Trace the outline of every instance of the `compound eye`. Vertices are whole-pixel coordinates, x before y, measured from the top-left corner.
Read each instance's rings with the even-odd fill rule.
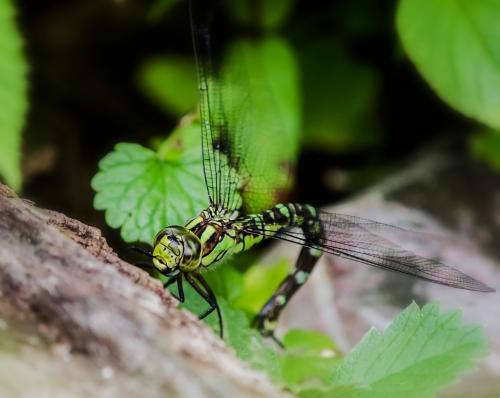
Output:
[[[169,228],[165,228],[161,230],[157,233],[157,234],[155,238],[155,245],[156,245],[166,236],[170,235],[172,233],[167,229]]]
[[[180,247],[180,243],[178,239],[175,235],[169,235],[168,237],[169,247],[175,255],[180,255],[181,251]]]

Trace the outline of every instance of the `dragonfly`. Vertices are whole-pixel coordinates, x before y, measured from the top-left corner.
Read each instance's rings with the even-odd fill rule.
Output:
[[[322,254],[326,253],[380,268],[397,272],[446,286],[480,292],[492,292],[492,288],[452,267],[433,259],[425,258],[403,248],[384,236],[384,232],[405,232],[402,228],[354,216],[322,211],[311,205],[296,203],[280,203],[267,210],[254,213],[245,211],[244,197],[249,185],[246,177],[253,174],[241,169],[249,165],[245,159],[248,152],[244,145],[245,127],[249,120],[251,101],[247,101],[242,78],[234,79],[233,95],[228,94],[231,90],[230,84],[216,66],[211,43],[208,0],[191,0],[189,4],[192,34],[199,81],[199,112],[201,131],[203,173],[208,195],[208,206],[184,225],[173,225],[163,228],[155,237],[152,250],[137,249],[152,258],[150,266],[168,278],[165,287],[176,284],[178,293],[173,295],[181,302],[185,301],[183,282],[188,283],[208,304],[207,310],[198,317],[202,319],[215,311],[218,317],[220,334],[223,338],[223,320],[216,296],[203,276],[203,272],[233,255],[247,250],[269,238],[295,243],[302,247],[294,268],[284,279],[256,316],[254,324],[262,335],[278,341],[274,334],[280,314],[294,295],[307,281]],[[226,101],[232,101],[239,96],[243,96],[236,106],[228,107]]]

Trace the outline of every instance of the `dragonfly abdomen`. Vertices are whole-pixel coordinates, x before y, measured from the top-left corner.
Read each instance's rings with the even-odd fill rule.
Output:
[[[303,246],[294,271],[289,274],[282,282],[271,298],[267,302],[259,313],[256,319],[256,325],[263,335],[273,336],[277,320],[281,312],[292,297],[307,280],[322,253],[321,246],[324,239],[324,231],[316,210],[313,206],[291,203],[286,204],[280,204],[269,210],[251,217],[246,230],[250,233],[260,234],[268,238],[276,236],[283,240],[287,240],[296,243],[301,243]],[[298,240],[298,235],[289,231],[295,228],[299,228],[304,236],[304,240]]]
[[[272,208],[261,213],[249,216],[249,220],[247,221],[244,230],[253,233],[262,235],[266,238],[271,238],[285,229],[299,228],[302,229],[305,235],[313,234],[318,235],[321,233],[321,225],[317,215],[317,211],[313,206],[293,203],[288,203],[284,204],[279,204]]]

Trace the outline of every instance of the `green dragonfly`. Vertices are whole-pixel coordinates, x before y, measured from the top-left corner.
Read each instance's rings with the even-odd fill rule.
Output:
[[[216,310],[218,316],[221,338],[223,329],[221,313],[214,294],[203,276],[203,271],[234,254],[247,250],[266,239],[272,238],[299,244],[302,248],[294,269],[282,282],[257,315],[254,323],[262,335],[274,338],[274,331],[281,312],[293,296],[309,277],[322,253],[328,253],[377,267],[395,271],[447,286],[475,291],[488,292],[494,290],[454,268],[434,260],[421,257],[400,247],[385,237],[383,231],[397,233],[405,231],[397,227],[353,216],[321,211],[311,205],[294,203],[277,204],[268,210],[253,214],[246,211],[244,200],[249,178],[255,175],[248,168],[247,150],[245,140],[245,126],[250,123],[251,103],[246,96],[243,79],[226,79],[220,67],[216,68],[209,32],[209,0],[194,1],[190,3],[191,24],[199,81],[199,99],[203,168],[208,197],[208,207],[184,225],[175,225],[164,228],[156,236],[152,251],[141,251],[152,258],[153,267],[168,278],[165,287],[176,284],[178,291],[177,299],[184,303],[183,282],[188,282],[208,304],[208,309],[200,315],[201,320]],[[236,103],[228,106],[227,101]]]

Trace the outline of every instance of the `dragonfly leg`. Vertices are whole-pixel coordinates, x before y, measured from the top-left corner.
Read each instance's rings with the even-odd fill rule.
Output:
[[[144,270],[149,270],[147,271],[156,270],[158,269],[153,265],[149,263],[141,261],[139,262],[134,263],[135,266]]]
[[[205,301],[209,304],[210,308],[199,316],[199,319],[203,319],[216,310],[217,314],[219,323],[219,333],[221,338],[223,338],[223,325],[221,312],[215,296],[213,292],[208,284],[201,274],[195,272],[183,274],[188,282]]]
[[[164,288],[168,288],[171,285],[176,282],[177,284],[178,291],[178,295],[177,295],[171,291],[170,292],[171,295],[179,301],[179,302],[184,303],[185,299],[185,296],[182,283],[182,277],[180,274],[170,278],[163,284]]]
[[[152,253],[149,251],[138,246],[132,245],[130,248],[135,251],[142,254],[147,256],[149,257],[153,257]]]
[[[322,253],[313,248],[303,247],[296,264],[295,270],[284,279],[271,297],[262,308],[254,320],[254,324],[262,335],[268,337],[275,339],[274,332],[279,317],[282,311],[292,297],[307,280]]]
[[[199,319],[201,320],[205,318],[209,315],[214,311],[216,307],[212,307],[212,306],[203,313],[198,316]]]

